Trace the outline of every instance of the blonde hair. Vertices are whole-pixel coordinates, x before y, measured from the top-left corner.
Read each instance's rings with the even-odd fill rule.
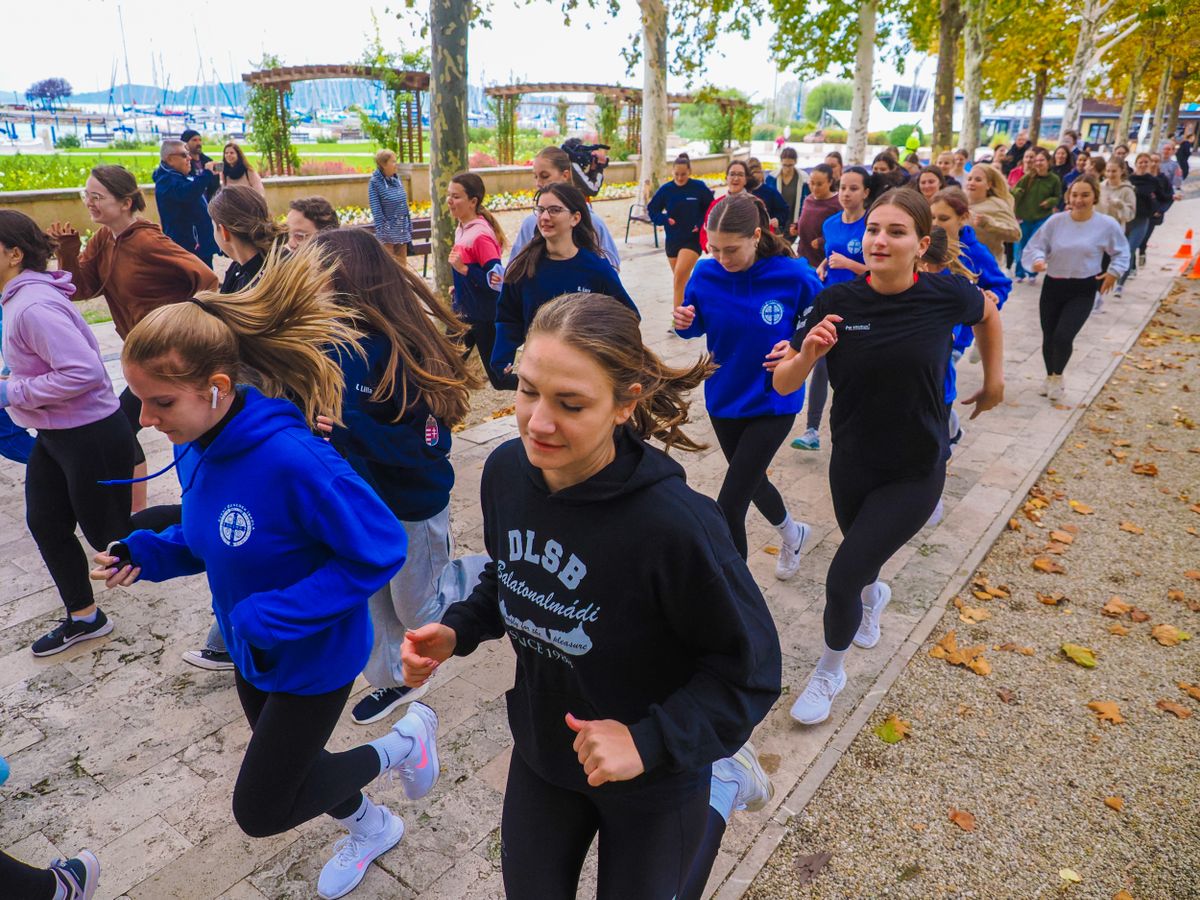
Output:
[[[396,159],[395,151],[385,148],[378,150],[375,156],[375,164],[381,169],[384,164],[390,160]]]
[[[988,183],[988,196],[996,196],[1012,205],[1012,196],[1006,180],[1002,172],[994,166],[981,164],[979,168]]]
[[[323,414],[339,422],[345,381],[341,367],[327,352],[335,348],[344,353],[363,353],[357,342],[363,335],[354,325],[357,314],[337,303],[330,277],[336,263],[320,246],[310,241],[285,260],[277,247],[272,250],[259,278],[250,286],[230,294],[203,292],[191,301],[165,305],[149,313],[126,337],[121,362],[135,364],[157,377],[201,385],[214,374],[227,374],[236,381],[252,380],[267,396],[291,399],[301,408],[310,423]]]

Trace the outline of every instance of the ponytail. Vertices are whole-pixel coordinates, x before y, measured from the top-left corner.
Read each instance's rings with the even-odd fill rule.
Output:
[[[937,269],[948,268],[950,272],[967,278],[973,283],[977,281],[978,275],[966,268],[961,261],[962,244],[957,240],[950,238],[945,229],[938,225],[933,225],[930,232],[930,244],[920,261],[929,267]]]
[[[468,172],[461,172],[451,177],[451,182],[457,184],[461,187],[468,198],[476,200],[476,213],[486,221],[492,230],[501,249],[508,243],[505,233],[496,218],[484,205],[486,194],[485,186],[481,177],[474,173]]]
[[[764,259],[775,256],[795,256],[790,245],[770,229],[770,216],[764,202],[756,196],[747,192],[740,192],[736,194],[724,196],[713,208],[708,218],[706,229],[709,233],[720,232],[729,233],[746,238],[753,237],[756,227],[760,231],[756,247],[756,259]]]
[[[271,218],[265,199],[256,190],[244,185],[225,186],[213,197],[208,206],[209,214],[215,224],[225,227],[231,235],[252,246],[261,254],[267,255],[275,245],[283,243],[286,238],[286,229]]]
[[[323,414],[339,422],[345,381],[342,370],[328,352],[335,348],[344,353],[363,353],[356,342],[364,335],[353,325],[358,315],[337,304],[330,277],[335,263],[318,244],[310,242],[284,260],[279,248],[273,248],[259,278],[252,285],[227,295],[204,291],[192,301],[162,306],[148,314],[127,336],[122,353],[123,363],[134,363],[156,376],[201,385],[215,373],[225,373],[236,381],[253,380],[267,396],[289,398],[301,408],[310,423]]]

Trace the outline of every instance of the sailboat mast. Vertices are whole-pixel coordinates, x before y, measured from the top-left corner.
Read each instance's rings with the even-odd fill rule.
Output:
[[[130,73],[126,38],[123,20],[122,5],[117,3],[119,23],[121,33],[124,62],[124,66],[126,73],[126,97],[131,106],[136,106],[132,96],[132,81]],[[139,137],[136,109],[134,107],[133,113],[134,137],[136,141]]]

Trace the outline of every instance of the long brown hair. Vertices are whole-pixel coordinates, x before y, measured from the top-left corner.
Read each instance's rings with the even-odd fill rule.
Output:
[[[484,205],[486,194],[485,185],[481,177],[474,173],[468,172],[461,172],[451,177],[451,183],[457,184],[462,187],[467,197],[476,201],[476,213],[486,221],[492,230],[501,249],[508,243],[505,233],[495,217]]]
[[[238,159],[234,166],[239,165],[245,170],[247,178],[252,168],[243,150],[240,145],[233,141],[228,141],[224,146],[222,152],[222,163],[224,160],[224,151],[233,148]],[[221,178],[222,187],[226,185],[228,181],[228,177],[224,167],[222,165]]]
[[[145,198],[134,176],[124,166],[114,165],[101,165],[92,168],[90,175],[102,184],[116,200],[120,203],[127,199],[131,202],[130,210],[131,214],[146,210]]]
[[[374,236],[360,229],[347,228],[322,231],[310,241],[339,261],[331,276],[333,288],[343,303],[357,311],[365,330],[384,336],[390,345],[389,357],[374,400],[383,401],[399,396],[397,421],[417,399],[409,394],[410,383],[435,416],[452,426],[464,419],[470,407],[470,390],[482,384],[470,370],[455,339],[465,333],[466,326],[438,302],[422,278],[394,259]]]
[[[756,228],[761,230],[756,247],[756,259],[763,259],[774,256],[795,256],[789,244],[770,230],[770,217],[763,200],[747,191],[724,196],[716,203],[709,215],[706,227],[709,234],[716,232],[730,233],[746,238],[753,236]]]
[[[979,276],[966,267],[961,260],[962,246],[957,239],[950,238],[945,229],[938,225],[933,225],[930,234],[930,243],[925,253],[918,261],[918,266],[924,265],[927,269],[935,272],[944,269],[967,278],[975,283]]]
[[[582,192],[572,185],[564,183],[553,183],[542,190],[539,197],[551,194],[563,204],[569,212],[580,214],[580,220],[572,229],[572,238],[576,247],[595,253],[599,253],[589,206]],[[510,262],[504,276],[504,283],[511,283],[533,276],[546,254],[547,244],[539,229],[535,229],[534,236]]]
[[[256,191],[245,185],[225,186],[213,197],[208,206],[209,214],[213,222],[226,228],[232,236],[254,247],[260,254],[267,255],[273,247],[286,239],[286,229],[271,218],[265,199]]]
[[[637,401],[628,425],[643,439],[658,439],[667,447],[690,451],[704,450],[706,446],[693,440],[681,428],[689,422],[689,393],[714,372],[716,367],[709,354],[705,354],[689,367],[671,368],[652,350],[644,345],[637,316],[613,297],[594,293],[576,293],[561,296],[540,307],[530,326],[526,341],[527,346],[537,335],[553,336],[593,359],[607,375],[611,383],[615,402],[621,404]],[[641,385],[641,392],[635,395],[631,390],[633,384]]]
[[[311,241],[284,261],[278,248],[272,250],[259,278],[251,285],[229,295],[203,291],[194,302],[173,303],[153,310],[127,335],[122,353],[122,363],[134,363],[155,376],[202,386],[213,374],[224,373],[236,381],[251,380],[268,396],[291,399],[301,408],[310,423],[323,414],[339,422],[345,380],[339,364],[326,352],[335,348],[345,353],[362,353],[357,342],[363,335],[354,325],[357,313],[339,305],[329,277],[335,264],[322,248]]]

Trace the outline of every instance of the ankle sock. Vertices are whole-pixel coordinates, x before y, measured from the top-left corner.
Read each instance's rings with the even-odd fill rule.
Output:
[[[879,599],[879,581],[874,581],[863,588],[860,594],[861,601],[865,610],[869,609],[873,611]]]
[[[828,675],[839,676],[844,670],[844,660],[850,649],[839,651],[830,649],[827,645],[815,669]]]
[[[385,816],[382,808],[364,795],[359,808],[353,815],[337,821],[354,834],[362,836],[376,834],[385,826]]]
[[[82,616],[71,613],[71,619],[76,622],[80,622],[89,624],[93,624],[96,622],[99,611],[98,607],[90,614],[86,616]]]
[[[718,778],[714,771],[710,786],[710,807],[720,815],[727,823],[735,807],[738,789],[737,783]]]
[[[785,515],[783,522],[775,526],[780,534],[783,541],[788,544],[794,546],[799,542],[801,534],[801,530],[788,511]]]
[[[414,746],[413,738],[397,733],[393,728],[384,736],[368,743],[376,750],[380,758],[381,774],[392,768],[408,756]]]

